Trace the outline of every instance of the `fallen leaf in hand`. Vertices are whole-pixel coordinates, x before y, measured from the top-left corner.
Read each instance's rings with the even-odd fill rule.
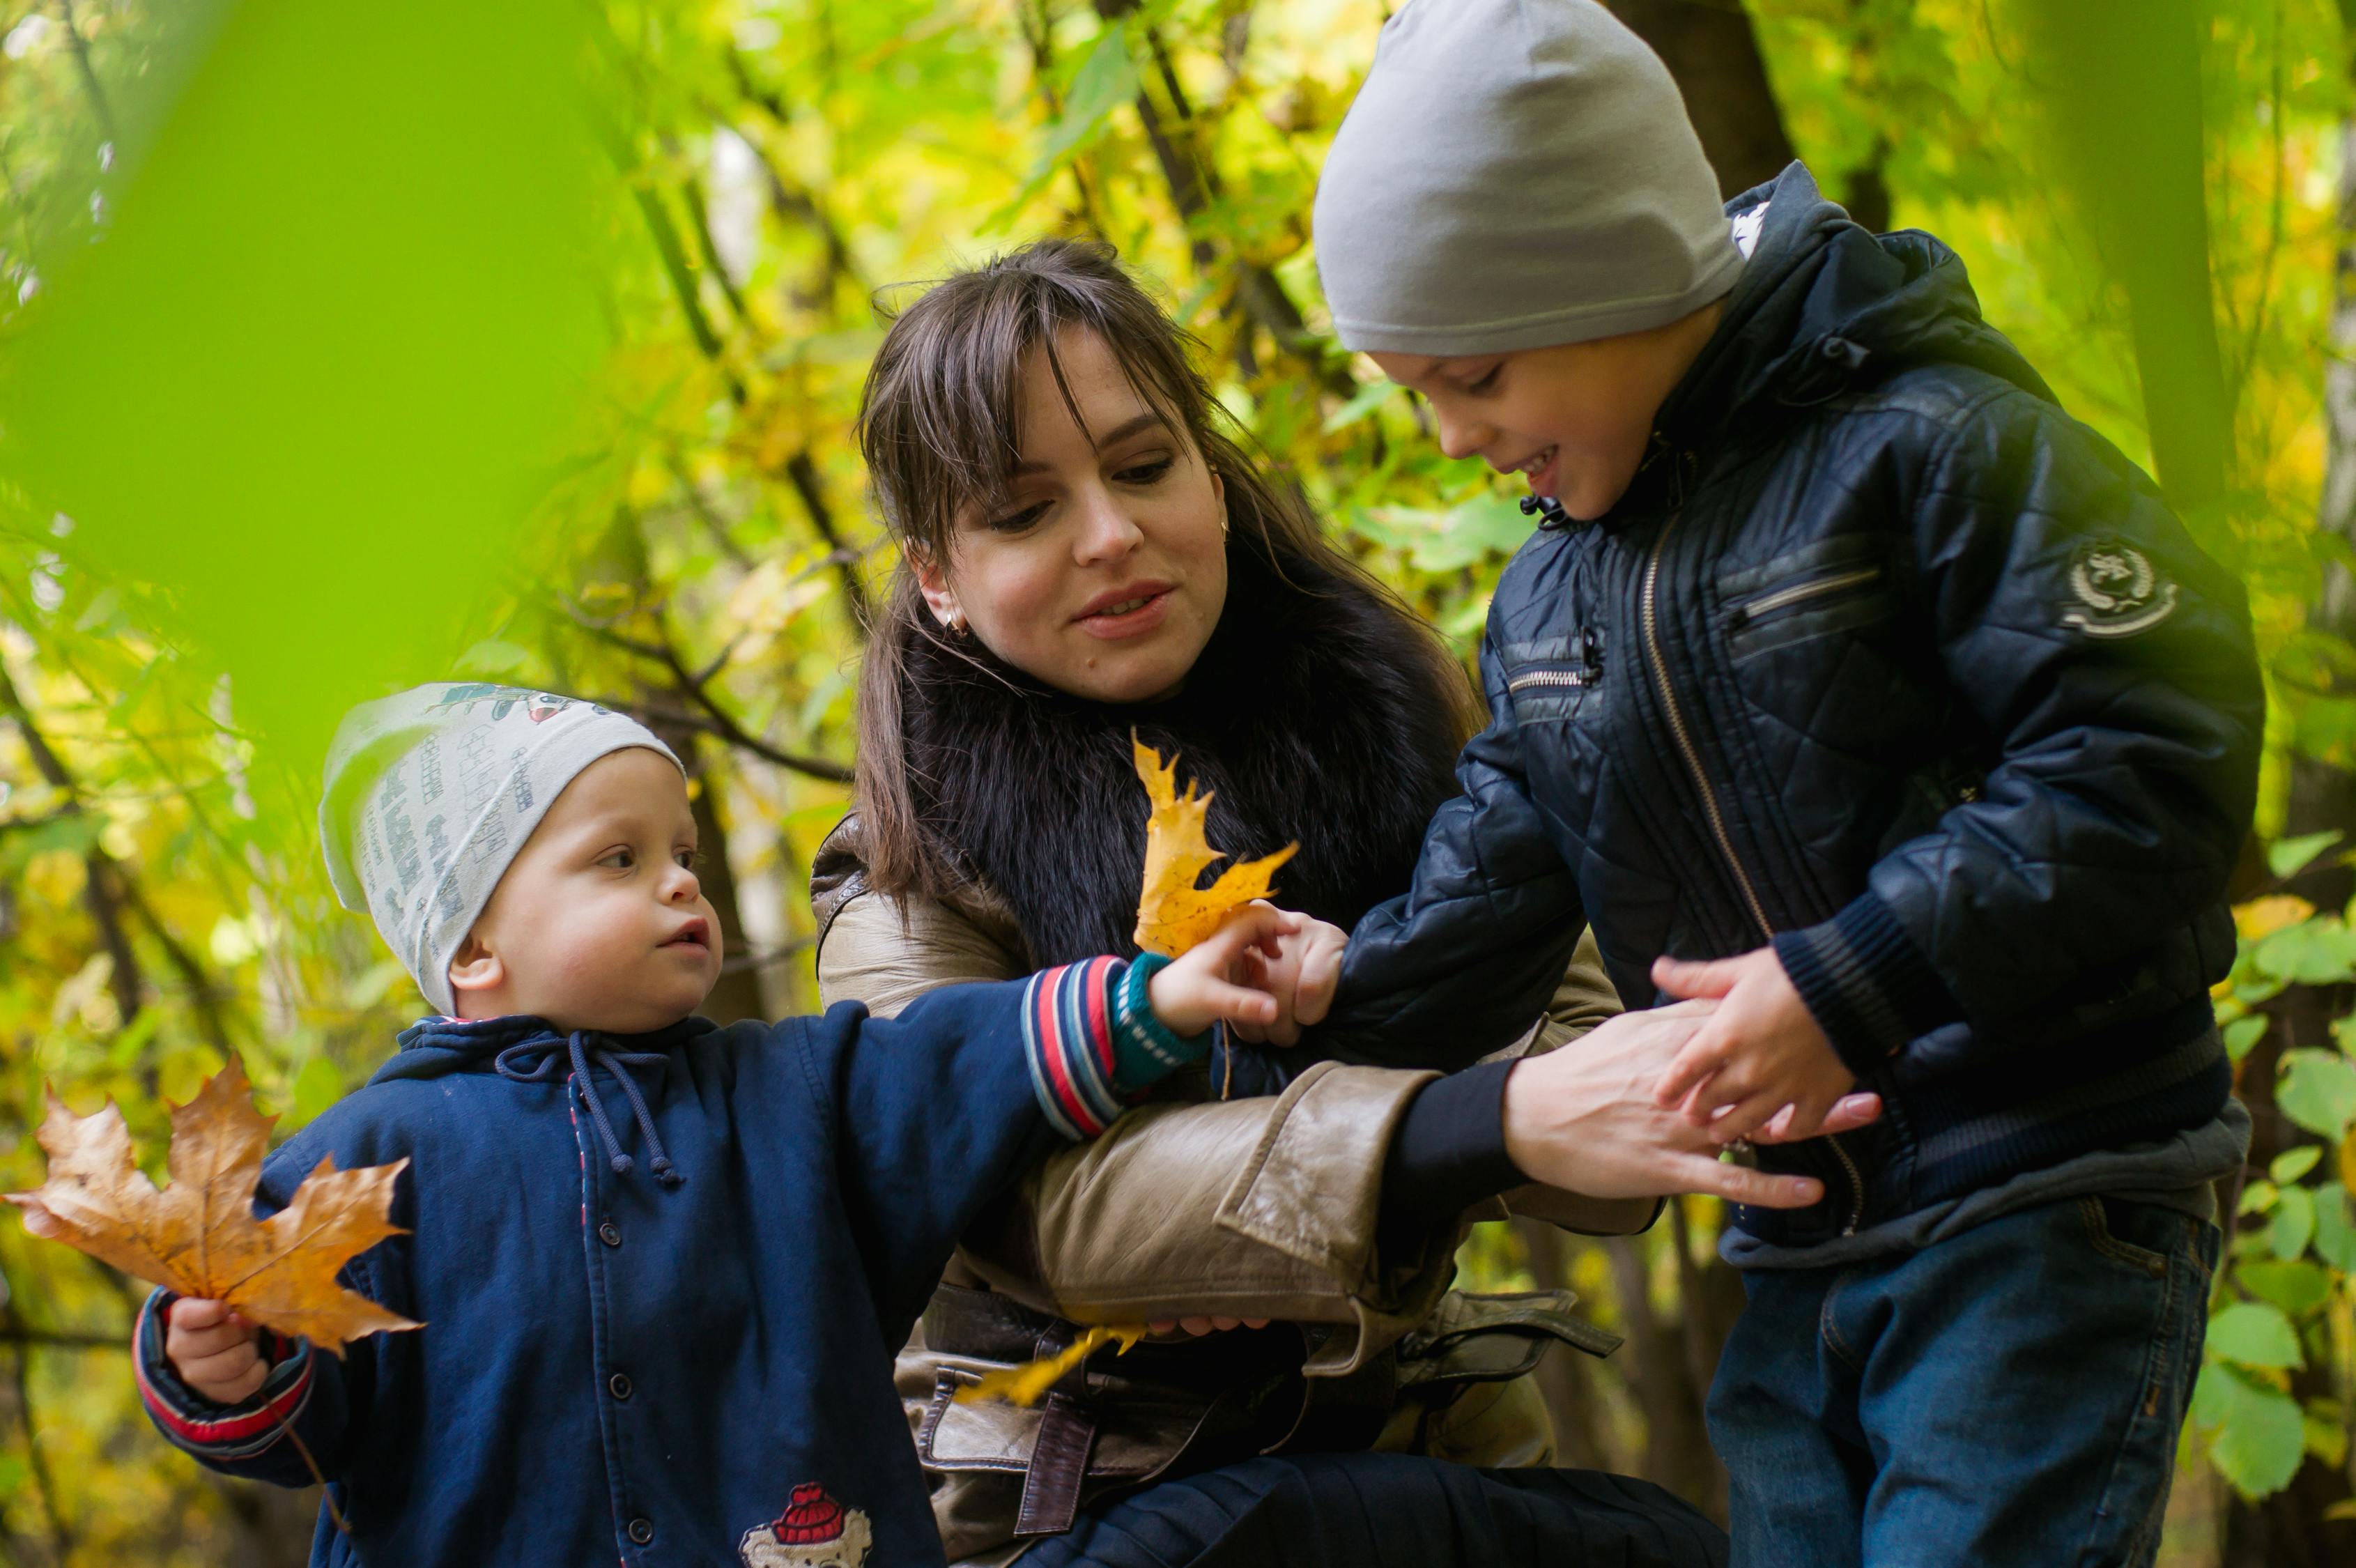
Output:
[[[341,1286],[334,1277],[343,1263],[382,1239],[405,1232],[387,1221],[395,1179],[408,1161],[339,1172],[327,1158],[302,1182],[284,1208],[265,1221],[253,1219],[252,1203],[273,1119],[258,1114],[241,1066],[234,1059],[187,1103],[173,1109],[167,1186],[160,1191],[136,1165],[123,1117],[112,1101],[92,1116],[76,1117],[52,1092],[38,1139],[48,1158],[46,1183],[36,1191],[5,1195],[33,1234],[66,1243],[134,1276],[189,1297],[221,1300],[259,1326],[311,1341],[340,1356],[343,1343],[373,1333],[421,1326]]]
[[[1272,893],[1272,874],[1297,852],[1297,843],[1261,859],[1234,862],[1207,888],[1196,886],[1201,874],[1224,855],[1207,843],[1205,817],[1213,794],[1200,794],[1191,780],[1183,796],[1175,789],[1175,756],[1165,762],[1158,751],[1132,738],[1136,768],[1151,800],[1139,918],[1132,938],[1142,950],[1174,959],[1213,934],[1233,910]]]
[[[998,1401],[1028,1409],[1098,1348],[1116,1339],[1123,1355],[1148,1332],[1143,1325],[1092,1326],[1080,1335],[1070,1347],[1059,1354],[986,1374],[974,1383],[959,1389],[955,1397],[957,1402],[972,1403]]]

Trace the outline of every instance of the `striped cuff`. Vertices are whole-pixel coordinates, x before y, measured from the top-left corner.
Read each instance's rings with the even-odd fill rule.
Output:
[[[1115,1090],[1110,993],[1122,966],[1117,959],[1101,957],[1042,972],[1030,980],[1023,995],[1023,1042],[1034,1092],[1050,1123],[1065,1137],[1076,1142],[1098,1135],[1122,1108]]]
[[[223,1405],[197,1393],[180,1380],[165,1354],[166,1314],[177,1294],[159,1288],[144,1304],[134,1333],[134,1368],[140,1393],[152,1420],[167,1440],[201,1458],[216,1461],[252,1458],[274,1445],[307,1405],[314,1384],[313,1349],[307,1341],[272,1335],[266,1349],[273,1360],[270,1375],[257,1393],[241,1404]]]
[[[1215,1036],[1215,1030],[1181,1040],[1151,1011],[1147,989],[1152,976],[1167,961],[1149,954],[1133,964],[1106,956],[1034,974],[1024,993],[1023,1013],[1023,1043],[1035,1094],[1051,1124],[1067,1139],[1077,1141],[1098,1136],[1123,1109],[1123,1097],[1158,1080],[1177,1067],[1202,1058]]]
[[[1962,1008],[1886,905],[1869,890],[1845,908],[1832,920],[1776,935],[1772,943],[1791,981],[1843,1063],[1862,1079],[1914,1039],[1962,1016]]]

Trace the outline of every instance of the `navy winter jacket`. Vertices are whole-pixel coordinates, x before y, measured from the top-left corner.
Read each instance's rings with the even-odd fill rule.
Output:
[[[1101,959],[1012,983],[948,987],[882,1021],[856,1003],[779,1024],[686,1022],[648,1036],[562,1037],[534,1018],[421,1022],[371,1081],[290,1140],[266,1164],[259,1208],[273,1213],[324,1155],[344,1168],[408,1158],[391,1218],[410,1230],[354,1260],[346,1283],[424,1326],[352,1342],[341,1358],[292,1343],[253,1402],[215,1406],[181,1384],[163,1355],[162,1292],[141,1316],[137,1364],[149,1411],[165,1434],[219,1470],[299,1487],[311,1476],[278,1424],[285,1417],[332,1482],[352,1537],[320,1520],[312,1563],[385,1568],[839,1564],[940,1564],[943,1552],[889,1370],[963,1230],[1058,1133],[1100,1131],[1108,1101],[1076,1107],[1060,1088],[1133,1059],[1114,1039],[1127,1026],[1176,1046],[1141,1006],[1147,967]]]
[[[1326,1047],[1376,1062],[1448,1066],[1508,1043],[1536,1017],[1588,921],[1625,1000],[1648,1002],[1655,958],[1719,959],[1772,943],[1837,1051],[1889,1109],[1860,1133],[1762,1152],[1762,1164],[1825,1177],[1827,1198],[1814,1209],[1742,1216],[1762,1239],[1803,1246],[2066,1159],[2200,1125],[2219,1112],[2230,1085],[2207,994],[2234,950],[2222,892],[2252,814],[2263,705],[2244,596],[2120,453],[2063,413],[2036,373],[1981,317],[1959,260],[1925,233],[1868,234],[1793,167],[1728,210],[1768,205],[1757,249],[1711,340],[1657,418],[1652,454],[1629,493],[1597,526],[1547,526],[1518,553],[1497,588],[1480,661],[1492,721],[1461,757],[1462,793],[1433,822],[1409,893],[1364,918],[1352,940]]]

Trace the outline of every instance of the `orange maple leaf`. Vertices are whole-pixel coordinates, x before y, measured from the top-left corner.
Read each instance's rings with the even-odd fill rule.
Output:
[[[1135,765],[1151,802],[1139,917],[1133,938],[1142,950],[1175,959],[1209,936],[1234,909],[1272,892],[1272,874],[1297,852],[1297,843],[1263,858],[1232,863],[1207,888],[1196,886],[1202,873],[1224,855],[1208,843],[1205,820],[1214,794],[1201,794],[1192,780],[1182,796],[1175,788],[1176,757],[1165,761],[1160,753],[1132,737]]]
[[[191,1297],[222,1300],[255,1324],[311,1341],[341,1357],[343,1343],[373,1333],[421,1326],[341,1286],[334,1277],[343,1263],[382,1239],[407,1232],[387,1221],[395,1179],[409,1161],[339,1172],[327,1157],[302,1182],[284,1208],[265,1221],[253,1219],[252,1203],[274,1118],[258,1114],[241,1066],[234,1058],[186,1105],[172,1108],[167,1187],[160,1190],[136,1166],[123,1116],[111,1101],[96,1114],[78,1118],[52,1092],[38,1140],[48,1158],[46,1182],[33,1192],[7,1194],[32,1233],[70,1245],[132,1275]]]

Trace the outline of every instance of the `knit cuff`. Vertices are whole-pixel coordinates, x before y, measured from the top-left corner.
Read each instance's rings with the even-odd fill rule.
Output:
[[[1215,1029],[1186,1039],[1176,1036],[1152,1013],[1148,989],[1152,974],[1170,961],[1149,953],[1132,964],[1106,956],[1034,974],[1023,995],[1023,1037],[1035,1094],[1051,1124],[1066,1138],[1077,1141],[1098,1135],[1122,1110],[1125,1097],[1159,1080],[1178,1067],[1201,1059],[1217,1036]]]
[[[1188,1038],[1176,1036],[1153,1012],[1149,990],[1151,978],[1172,961],[1167,956],[1146,952],[1127,965],[1113,990],[1113,1020],[1116,1090],[1127,1094],[1151,1086],[1179,1068],[1201,1059],[1215,1042],[1215,1030],[1207,1030]]]
[[[166,1313],[177,1295],[159,1288],[144,1304],[134,1334],[134,1367],[139,1391],[151,1419],[168,1442],[211,1462],[254,1457],[275,1444],[307,1405],[314,1384],[313,1349],[308,1341],[267,1334],[264,1352],[272,1360],[271,1371],[261,1389],[246,1402],[224,1405],[197,1393],[178,1377],[165,1352]]]
[[[1862,1079],[1915,1038],[1962,1016],[1962,1008],[1885,903],[1869,890],[1827,922],[1775,935],[1772,943],[1791,981],[1843,1063]]]

